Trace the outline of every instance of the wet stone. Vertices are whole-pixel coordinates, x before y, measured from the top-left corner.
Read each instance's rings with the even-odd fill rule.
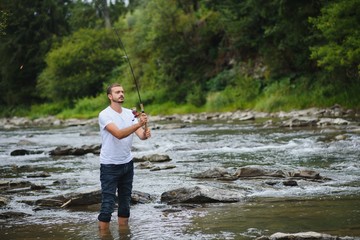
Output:
[[[37,154],[41,154],[45,152],[40,150],[36,151],[23,149],[18,149],[13,151],[9,154],[12,156],[21,156],[26,155]]]
[[[139,158],[135,157],[134,157],[133,161],[136,162],[147,162],[145,161],[154,162],[164,162],[171,161],[171,157],[170,159],[169,155],[153,154],[152,155],[144,156]]]
[[[214,167],[216,168],[209,169],[203,172],[194,174],[191,176],[194,178],[218,178],[223,177],[229,174],[228,172],[225,168],[221,167]]]
[[[48,153],[52,156],[60,156],[73,155],[77,156],[84,155],[90,153],[92,153],[98,155],[100,152],[101,145],[84,145],[80,147],[61,146],[57,147],[53,150],[52,150]]]
[[[150,171],[155,171],[166,170],[176,168],[176,166],[174,165],[165,165],[163,166],[157,166],[150,169]]]
[[[0,219],[18,218],[26,217],[27,216],[31,216],[31,214],[23,213],[24,212],[20,212],[8,211],[10,212],[6,212],[0,213]]]
[[[41,172],[39,173],[38,173],[27,175],[27,178],[41,178],[50,177],[51,175],[49,173],[45,172]]]
[[[30,189],[33,190],[41,190],[46,188],[47,187],[43,185],[31,184],[31,185]]]
[[[31,183],[32,182],[26,181],[21,181],[17,182],[9,181],[0,181],[0,190],[4,190],[13,189],[19,188],[30,187]]]
[[[296,181],[292,180],[286,180],[288,181],[283,181],[283,185],[286,186],[298,186],[298,183]]]
[[[9,198],[4,196],[0,196],[0,207],[7,205],[9,202]]]
[[[180,188],[172,190],[162,193],[161,197],[161,201],[171,204],[178,203],[212,203],[221,202],[225,203],[234,202],[238,202],[244,199],[245,195],[242,192],[226,190],[212,187],[204,186],[196,186],[194,187],[184,188]]]

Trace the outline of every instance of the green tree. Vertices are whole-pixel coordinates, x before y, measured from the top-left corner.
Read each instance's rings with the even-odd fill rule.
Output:
[[[88,2],[80,0],[75,0],[69,7],[69,15],[67,19],[68,23],[69,23],[70,29],[73,32],[78,30],[82,28],[95,28],[100,26],[98,25],[102,25],[102,22],[99,23],[99,18],[96,13],[96,10],[91,2]]]
[[[67,0],[45,0],[41,1],[5,0],[1,0],[1,10],[6,12],[8,21],[4,30],[5,34],[1,36],[0,47],[0,104],[10,106],[29,105],[39,99],[35,90],[37,76],[45,66],[44,57],[50,48],[52,43],[58,36],[62,36],[68,34],[68,26],[65,20],[66,12]]]
[[[338,80],[342,81],[355,80],[359,81],[360,63],[360,32],[359,28],[360,24],[360,0],[344,0],[342,1],[334,1],[330,3],[321,10],[321,15],[316,18],[312,18],[311,21],[320,32],[319,43],[311,48],[312,53],[311,57],[316,60],[319,66],[323,68],[327,72]]]
[[[189,102],[198,106],[203,104],[205,100],[204,90],[206,81],[210,76],[214,74],[215,62],[217,55],[218,36],[222,31],[221,27],[217,24],[217,17],[216,13],[205,8],[197,1],[156,0],[154,1],[144,1],[139,9],[126,19],[129,24],[128,29],[124,30],[126,34],[126,42],[135,59],[134,63],[146,63],[146,66],[142,66],[142,71],[139,72],[142,82],[146,82],[155,87],[162,89],[161,94],[157,94],[158,101],[173,101],[179,103]],[[191,94],[191,98],[186,96]]]
[[[109,6],[106,0],[85,1],[79,0],[75,0],[69,7],[69,14],[68,21],[71,27],[72,33],[82,28],[101,28],[105,27],[110,29],[113,22],[117,21],[120,16],[126,14],[127,10],[125,6],[125,2],[122,0],[116,0],[110,1]]]
[[[312,31],[311,24],[308,23],[308,18],[313,17],[318,15],[321,8],[320,0],[289,1],[277,0],[264,0],[260,1],[248,0],[243,1],[229,0],[217,1],[213,0],[208,2],[208,6],[221,13],[221,20],[225,29],[225,36],[222,43],[226,51],[228,51],[228,57],[234,59],[238,62],[252,60],[253,64],[265,64],[271,77],[277,78],[284,75],[314,71],[314,66],[309,59],[310,52],[309,47],[312,43]]]
[[[50,51],[46,58],[46,67],[39,77],[37,85],[42,97],[54,101],[66,101],[73,102],[81,98],[95,96],[103,90],[103,84],[110,78],[113,69],[121,63],[121,55],[119,51],[115,36],[112,32],[104,29],[100,30],[92,29],[81,29],[68,37],[64,38],[60,45]]]

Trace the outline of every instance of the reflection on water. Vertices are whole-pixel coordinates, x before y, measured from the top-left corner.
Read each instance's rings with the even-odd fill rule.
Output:
[[[102,240],[112,240],[116,239],[123,240],[128,240],[132,239],[131,230],[132,229],[128,226],[119,226],[116,232],[114,229],[99,230],[99,238]]]
[[[15,181],[26,181],[47,187],[43,190],[19,192],[11,194],[1,191],[0,195],[12,196],[9,204],[0,209],[0,214],[8,212],[18,212],[21,216],[0,219],[0,239],[180,239],[253,239],[262,235],[270,235],[276,232],[316,231],[339,236],[360,236],[360,135],[345,129],[293,129],[265,128],[254,123],[191,124],[187,128],[153,130],[152,139],[146,141],[134,140],[135,155],[139,157],[155,153],[169,155],[176,168],[162,171],[150,171],[146,169],[135,169],[134,190],[153,194],[157,200],[152,203],[132,206],[129,229],[119,229],[115,220],[112,222],[109,232],[100,233],[97,224],[98,205],[73,209],[38,209],[23,202],[47,197],[99,188],[99,160],[97,155],[51,157],[46,153],[58,146],[69,145],[75,147],[93,144],[100,144],[97,127],[92,126],[70,127],[62,129],[24,129],[9,131],[0,130],[0,180]],[[231,182],[211,181],[190,178],[192,174],[201,172],[213,167],[225,167],[232,171],[238,167],[247,166],[263,166],[269,169],[289,171],[304,169],[314,170],[332,180],[321,182],[299,181],[297,187],[288,187],[276,184],[271,186],[258,179],[243,179]],[[189,187],[196,185],[210,185],[215,187],[246,190],[248,196],[242,203],[196,205],[189,207],[165,205],[159,202],[161,193],[179,187]],[[10,152],[16,149],[41,150],[45,153],[39,154],[11,157]],[[29,178],[28,175],[35,172],[49,172],[51,177],[43,178]],[[341,140],[334,140],[334,136],[341,134],[347,136]]]
[[[320,199],[310,199],[306,200],[290,199],[283,200],[275,199],[257,199],[249,202],[229,204],[223,204],[216,207],[208,207],[206,217],[195,217],[190,231],[201,231],[213,235],[222,232],[228,232],[238,237],[234,239],[257,237],[264,235],[269,235],[275,232],[286,232],[291,233],[311,231],[324,232],[336,236],[349,236],[353,237],[360,236],[360,196],[351,196],[347,197],[339,197]]]

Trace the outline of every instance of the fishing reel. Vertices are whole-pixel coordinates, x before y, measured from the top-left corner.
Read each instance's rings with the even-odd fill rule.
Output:
[[[135,118],[138,118],[139,117],[141,113],[137,111],[136,107],[133,107],[132,110],[132,112]]]

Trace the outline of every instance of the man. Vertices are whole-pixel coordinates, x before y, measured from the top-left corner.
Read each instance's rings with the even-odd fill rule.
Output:
[[[132,185],[134,172],[131,149],[134,133],[142,140],[148,139],[151,135],[149,129],[145,127],[148,120],[145,113],[140,114],[137,119],[130,109],[122,107],[124,100],[124,89],[120,84],[114,83],[107,88],[107,96],[110,101],[110,105],[99,113],[99,123],[102,142],[100,157],[100,176],[102,195],[102,200],[100,213],[98,217],[100,230],[105,230],[109,228],[109,225],[114,208],[116,196],[116,188],[118,192],[118,222],[119,226],[127,226],[130,213],[130,205],[132,189]]]

